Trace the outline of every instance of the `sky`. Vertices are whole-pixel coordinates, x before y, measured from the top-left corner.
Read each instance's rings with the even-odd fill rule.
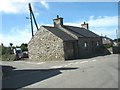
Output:
[[[28,43],[31,39],[32,36],[30,26],[30,19],[28,18],[29,19],[25,18],[30,16],[29,15],[28,3],[30,2],[32,6],[33,11],[39,28],[42,25],[46,25],[53,26],[53,19],[55,19],[57,15],[58,15],[63,18],[64,25],[68,25],[81,27],[81,25],[84,21],[85,22],[89,23],[89,29],[99,35],[107,36],[108,37],[114,39],[117,37],[116,32],[120,33],[118,30],[118,2],[72,2],[47,2],[43,0],[38,0],[40,1],[33,2],[33,0],[16,0],[18,1],[12,0],[3,0],[1,4],[0,2],[0,10],[1,20],[0,24],[2,28],[1,27],[0,34],[0,43],[2,43],[7,46],[10,44],[8,43],[13,43],[13,45],[20,45],[23,43]],[[34,34],[37,31],[35,25],[34,26]]]

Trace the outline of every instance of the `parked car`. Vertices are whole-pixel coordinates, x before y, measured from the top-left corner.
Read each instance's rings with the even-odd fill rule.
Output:
[[[16,58],[15,59],[17,60],[22,58],[23,56],[23,54],[21,48],[15,48],[14,51],[15,56],[16,54]]]
[[[22,52],[23,54],[23,58],[28,58],[28,51],[24,51]]]

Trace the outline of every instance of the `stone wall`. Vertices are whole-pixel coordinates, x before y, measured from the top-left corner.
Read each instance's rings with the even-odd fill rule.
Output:
[[[120,54],[120,46],[114,46],[112,47],[113,53],[114,54]]]
[[[41,26],[39,30],[39,32],[38,30],[34,36],[34,38],[32,38],[28,44],[29,55],[29,59],[32,60],[42,61],[59,60],[64,60],[65,58],[64,59],[64,54],[63,41],[52,33],[44,28],[44,27]]]
[[[71,41],[70,39],[70,41],[66,41],[65,40],[64,45],[65,59],[67,60],[76,59],[80,58],[77,56],[79,55],[78,50],[78,40]]]
[[[94,38],[90,37],[92,38],[87,38],[83,37],[85,38],[79,38],[78,42],[79,54],[79,58],[82,58],[93,55],[97,53],[101,53],[99,52],[100,50],[100,48],[102,44],[101,38],[96,38],[98,37]],[[98,41],[98,45],[97,43]]]

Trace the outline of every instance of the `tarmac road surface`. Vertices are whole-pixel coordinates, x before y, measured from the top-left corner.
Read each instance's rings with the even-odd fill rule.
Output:
[[[65,61],[56,61],[40,62],[22,61],[12,61],[10,62],[6,61],[2,61],[2,68],[3,72],[2,87],[5,88],[14,88],[18,89],[23,88],[118,88],[118,55],[116,54],[110,54],[112,55],[100,56],[88,59],[84,59]]]

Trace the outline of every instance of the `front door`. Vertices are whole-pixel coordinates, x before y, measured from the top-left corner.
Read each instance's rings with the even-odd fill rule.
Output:
[[[92,54],[95,54],[95,45],[93,40],[92,43]]]
[[[65,58],[67,60],[76,58],[74,56],[75,51],[74,53],[74,42],[69,42],[71,41],[68,42],[64,42],[64,46]]]

